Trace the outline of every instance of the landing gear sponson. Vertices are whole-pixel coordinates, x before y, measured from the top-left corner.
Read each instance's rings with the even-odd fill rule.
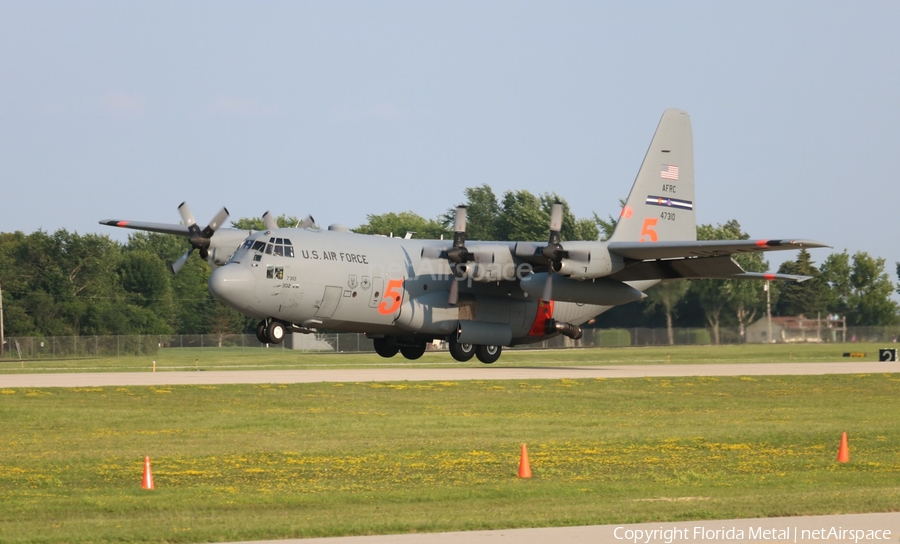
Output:
[[[379,356],[390,359],[399,353],[409,360],[419,359],[426,351],[427,341],[416,337],[406,338],[391,336],[373,338],[374,349]],[[502,352],[502,346],[459,343],[452,338],[449,342],[449,352],[454,359],[461,362],[466,362],[475,357],[484,364],[492,364],[498,360]],[[259,322],[256,329],[256,336],[259,342],[265,344],[279,344],[284,341],[286,334],[291,327],[283,322],[270,318]],[[308,332],[304,330],[294,328],[299,331]]]

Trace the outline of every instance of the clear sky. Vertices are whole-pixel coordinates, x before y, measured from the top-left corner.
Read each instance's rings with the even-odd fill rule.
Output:
[[[128,233],[96,224],[101,218],[178,222],[177,204],[188,201],[202,226],[224,205],[237,218],[263,214],[314,215],[320,224],[360,225],[368,214],[410,210],[431,219],[463,200],[463,188],[488,183],[498,195],[507,190],[554,191],[567,199],[577,217],[616,214],[630,187],[663,109],[674,106],[690,112],[694,128],[697,221],[716,224],[735,218],[753,238],[812,238],[842,249],[886,258],[892,282],[900,255],[897,212],[900,189],[900,3],[805,1],[704,2],[492,1],[434,2],[30,1],[0,1],[0,231],[68,230],[104,233],[123,241]],[[791,255],[769,254],[773,268]],[[815,250],[812,255],[819,264],[831,251]]]

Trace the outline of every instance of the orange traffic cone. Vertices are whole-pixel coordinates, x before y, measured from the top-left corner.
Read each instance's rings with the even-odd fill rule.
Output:
[[[518,476],[520,478],[531,478],[532,476],[526,444],[523,443],[521,449],[520,461],[519,465]]]
[[[152,473],[151,468],[151,464],[149,456],[145,456],[142,483],[142,488],[152,490],[154,489],[154,485]]]
[[[847,433],[843,432],[839,449],[838,458],[838,462],[843,463],[849,462],[849,449],[848,444]]]

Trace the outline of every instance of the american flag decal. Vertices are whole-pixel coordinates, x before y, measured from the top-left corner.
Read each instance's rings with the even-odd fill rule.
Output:
[[[661,168],[660,177],[663,179],[673,180],[677,181],[679,174],[679,167],[675,165],[671,165],[663,164]]]

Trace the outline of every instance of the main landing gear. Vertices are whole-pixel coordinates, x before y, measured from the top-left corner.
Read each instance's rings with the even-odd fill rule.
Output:
[[[476,347],[474,344],[468,344],[458,343],[454,338],[448,342],[448,349],[453,358],[460,362],[465,362],[470,360],[475,355]]]
[[[426,352],[426,342],[418,340],[400,340],[395,337],[373,338],[374,347],[377,354],[386,358],[390,358],[394,356],[399,352],[408,360],[413,360],[418,359]]]
[[[426,342],[415,338],[402,338],[387,336],[373,339],[374,349],[381,357],[390,358],[400,353],[407,359],[412,360],[418,359],[426,352]],[[484,364],[492,364],[498,360],[502,352],[502,346],[494,345],[479,345],[458,343],[454,338],[448,342],[450,355],[457,361],[466,362],[475,357]]]
[[[284,341],[287,331],[284,323],[274,320],[263,320],[258,325],[256,331],[257,339],[262,343],[279,344]]]
[[[492,364],[498,360],[502,352],[502,347],[494,345],[479,345],[459,343],[454,339],[449,340],[449,350],[454,359],[461,362],[465,362],[471,360],[473,356],[477,357],[479,361],[485,364]]]
[[[492,364],[498,360],[502,352],[502,346],[492,345],[478,345],[476,348],[476,356],[478,360],[485,364]]]

